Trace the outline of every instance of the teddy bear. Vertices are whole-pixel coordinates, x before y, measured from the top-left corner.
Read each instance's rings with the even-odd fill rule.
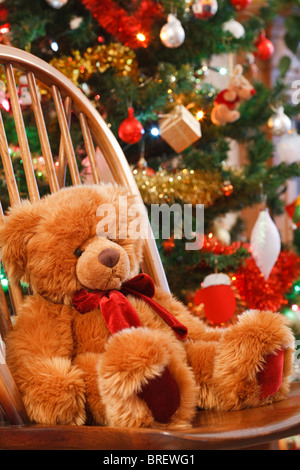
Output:
[[[248,101],[256,92],[256,91],[247,79],[243,75],[243,69],[241,65],[237,64],[234,69],[233,74],[227,88],[218,93],[214,101],[214,105],[211,112],[211,119],[214,124],[221,126],[234,122],[240,118],[240,113],[238,109],[241,100]]]
[[[24,200],[10,208],[0,229],[1,256],[9,279],[14,282],[22,281],[30,285],[30,291],[18,311],[11,331],[6,338],[6,360],[22,396],[29,419],[34,423],[65,425],[102,425],[124,427],[167,427],[190,426],[197,409],[234,410],[263,405],[283,399],[288,392],[293,360],[294,337],[283,315],[266,311],[247,311],[240,315],[236,323],[226,328],[208,326],[189,311],[188,307],[160,287],[155,286],[150,276],[141,271],[144,237],[125,232],[116,221],[126,216],[126,225],[132,228],[137,217],[135,197],[125,188],[102,184],[90,184],[64,188],[33,203]],[[125,215],[119,199],[126,200],[128,208]]]

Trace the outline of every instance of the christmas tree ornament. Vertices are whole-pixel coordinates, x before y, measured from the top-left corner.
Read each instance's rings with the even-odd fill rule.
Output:
[[[170,147],[174,149],[178,154],[198,140],[201,136],[201,127],[199,121],[182,105],[176,105],[172,111],[161,119],[159,123],[160,134],[161,138],[167,142]]]
[[[250,99],[255,95],[256,91],[248,80],[243,75],[243,67],[239,64],[237,64],[234,69],[229,83],[226,89],[224,89],[218,93],[214,101],[214,105],[211,114],[211,120],[215,125],[221,126],[237,121],[240,117],[240,113],[238,109],[241,101],[246,101]]]
[[[224,222],[218,219],[214,222],[213,227],[213,232],[215,237],[222,243],[227,246],[229,246],[231,242],[231,237],[229,232],[225,226]]]
[[[237,21],[233,19],[228,20],[230,21],[225,22],[222,26],[223,31],[225,32],[229,32],[231,35],[237,39],[238,39],[242,38],[245,34],[245,30],[242,24]]]
[[[285,208],[286,212],[288,215],[292,220],[297,228],[300,228],[300,196],[298,196],[297,199],[286,205]]]
[[[212,17],[217,13],[218,9],[218,4],[217,0],[196,0],[193,4],[192,6],[192,10],[195,17],[199,19],[208,19]]]
[[[59,9],[63,7],[63,6],[67,4],[68,0],[46,0],[49,5],[50,6],[55,9]]]
[[[134,144],[140,141],[144,133],[144,129],[142,124],[138,121],[134,115],[134,111],[133,107],[128,107],[128,116],[120,125],[118,130],[118,134],[121,140],[129,144]]]
[[[250,239],[251,252],[257,266],[263,275],[265,280],[267,281],[280,253],[281,245],[280,235],[276,226],[269,214],[269,210],[267,208],[260,211],[260,213],[252,231]]]
[[[168,255],[172,252],[175,247],[175,244],[174,237],[172,237],[168,239],[163,241],[162,244],[164,248],[165,254]]]
[[[269,119],[267,123],[268,128],[270,129],[273,135],[279,136],[284,134],[291,130],[292,126],[292,123],[289,117],[284,113],[284,109],[282,105],[278,109],[274,109],[274,113]]]
[[[294,163],[300,161],[300,135],[296,131],[292,131],[283,136],[280,140],[277,146],[277,152],[281,160],[289,164]]]
[[[211,274],[205,277],[200,289],[195,293],[194,302],[197,305],[204,304],[204,314],[211,324],[222,324],[230,320],[235,313],[236,301],[229,276],[223,273],[217,273],[215,274]]]
[[[70,21],[69,24],[71,30],[76,30],[81,24],[83,20],[83,17],[75,16],[73,16]]]
[[[222,191],[224,195],[225,196],[227,197],[231,195],[233,191],[233,186],[230,181],[225,181],[223,185],[222,186]]]
[[[174,14],[169,14],[168,17],[167,22],[161,29],[160,34],[160,38],[163,45],[169,48],[176,48],[180,46],[184,42],[185,36],[185,32],[180,22]]]
[[[231,4],[238,10],[241,10],[246,8],[251,2],[251,0],[231,0]]]
[[[272,56],[274,52],[274,46],[272,42],[268,39],[266,37],[264,32],[261,32],[258,37],[254,44],[258,50],[253,53],[259,59],[263,61],[269,60]]]

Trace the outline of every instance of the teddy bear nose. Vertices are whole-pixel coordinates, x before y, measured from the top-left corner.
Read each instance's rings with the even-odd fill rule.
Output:
[[[118,262],[120,257],[120,255],[118,251],[112,248],[106,248],[108,249],[104,249],[98,256],[98,260],[104,265],[111,268],[115,266]]]

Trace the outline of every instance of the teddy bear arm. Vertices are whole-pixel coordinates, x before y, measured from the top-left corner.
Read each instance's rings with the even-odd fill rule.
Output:
[[[155,296],[155,300],[179,320],[182,324],[186,326],[188,330],[188,339],[191,340],[214,341],[218,341],[222,337],[223,331],[222,329],[214,328],[205,325],[203,321],[199,318],[193,315],[185,305],[181,302],[168,293],[157,287]]]

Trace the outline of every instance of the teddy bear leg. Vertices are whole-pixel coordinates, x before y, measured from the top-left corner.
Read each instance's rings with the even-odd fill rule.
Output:
[[[187,364],[184,348],[172,337],[166,337],[165,333],[145,328],[133,328],[121,331],[111,337],[106,346],[106,350],[102,355],[98,366],[99,376],[99,389],[106,411],[108,424],[112,426],[130,426],[175,425],[186,424],[191,420],[196,408],[196,392],[194,376],[192,371]]]
[[[239,321],[225,332],[216,353],[212,385],[218,398],[218,409],[239,409],[261,405],[281,400],[285,397],[289,389],[289,378],[292,372],[294,337],[291,331],[287,326],[285,317],[278,313],[255,311],[247,311],[240,316]]]
[[[100,358],[100,354],[91,352],[85,352],[75,357],[74,362],[82,372],[83,378],[85,383],[86,395],[86,424],[92,424],[105,425],[107,424],[104,406],[100,395],[98,383],[99,379],[97,368]]]
[[[187,355],[187,359],[194,372],[197,385],[197,406],[201,408],[215,408],[218,402],[214,388],[213,379],[214,363],[219,343],[218,341],[205,341],[200,340],[196,341],[190,341],[186,342],[185,347]]]

